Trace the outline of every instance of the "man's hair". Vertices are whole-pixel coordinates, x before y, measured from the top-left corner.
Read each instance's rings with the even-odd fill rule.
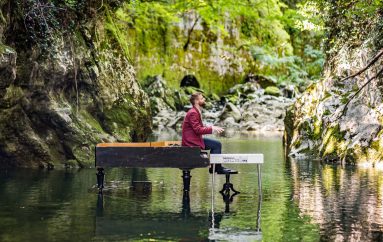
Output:
[[[192,94],[191,94],[190,98],[190,102],[194,107],[195,101],[198,97],[199,96],[203,94],[200,92],[196,92]]]

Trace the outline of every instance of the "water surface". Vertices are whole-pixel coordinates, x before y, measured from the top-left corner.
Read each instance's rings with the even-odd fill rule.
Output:
[[[218,175],[215,189],[214,224],[212,224],[211,201],[211,177],[205,168],[192,170],[191,190],[189,197],[183,196],[181,171],[177,169],[106,169],[107,190],[103,197],[98,196],[94,188],[96,178],[94,169],[44,170],[2,170],[0,174],[0,241],[132,241],[143,240],[208,241],[212,233],[211,226],[226,239],[241,239],[271,241],[323,241],[382,240],[383,222],[382,196],[383,188],[382,171],[374,169],[360,169],[322,164],[318,161],[308,160],[284,161],[281,137],[268,138],[245,135],[238,135],[230,138],[218,137],[223,145],[223,153],[264,153],[266,162],[262,167],[262,186],[261,223],[257,223],[259,203],[258,198],[256,165],[236,165],[231,167],[239,170],[240,174],[232,177],[233,184],[241,193],[233,198],[232,203],[225,203],[219,191],[225,179]],[[174,135],[164,133],[154,139],[176,139]],[[256,232],[260,224],[261,234]]]

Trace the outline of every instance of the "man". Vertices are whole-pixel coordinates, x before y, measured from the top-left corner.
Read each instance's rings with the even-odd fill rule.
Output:
[[[221,133],[225,130],[223,128],[216,126],[203,126],[201,114],[202,109],[205,105],[205,99],[201,93],[198,92],[191,95],[190,102],[193,106],[187,113],[184,119],[182,126],[182,146],[197,146],[203,149],[209,149],[211,154],[221,154],[221,143],[217,140],[207,138],[203,138],[202,135],[216,133]],[[217,164],[215,171],[220,174],[223,174],[231,171],[230,169],[224,168],[221,164]],[[210,167],[208,172],[212,173],[212,167]]]

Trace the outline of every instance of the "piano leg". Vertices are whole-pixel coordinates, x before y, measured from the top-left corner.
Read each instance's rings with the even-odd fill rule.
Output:
[[[97,186],[99,190],[99,194],[100,192],[101,194],[104,187],[104,180],[105,176],[104,169],[100,167],[98,168],[97,169],[98,172],[96,173],[97,177]]]
[[[182,169],[183,175],[182,174],[183,182],[183,186],[184,184],[183,191],[186,192],[190,191],[190,179],[191,181],[190,169],[184,169],[183,171]]]

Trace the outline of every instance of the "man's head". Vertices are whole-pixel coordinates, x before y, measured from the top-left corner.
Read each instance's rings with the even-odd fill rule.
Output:
[[[205,104],[205,99],[203,95],[201,94],[203,93],[197,92],[195,93],[193,93],[190,97],[190,103],[194,106],[198,105],[199,106],[204,107],[206,103]]]

